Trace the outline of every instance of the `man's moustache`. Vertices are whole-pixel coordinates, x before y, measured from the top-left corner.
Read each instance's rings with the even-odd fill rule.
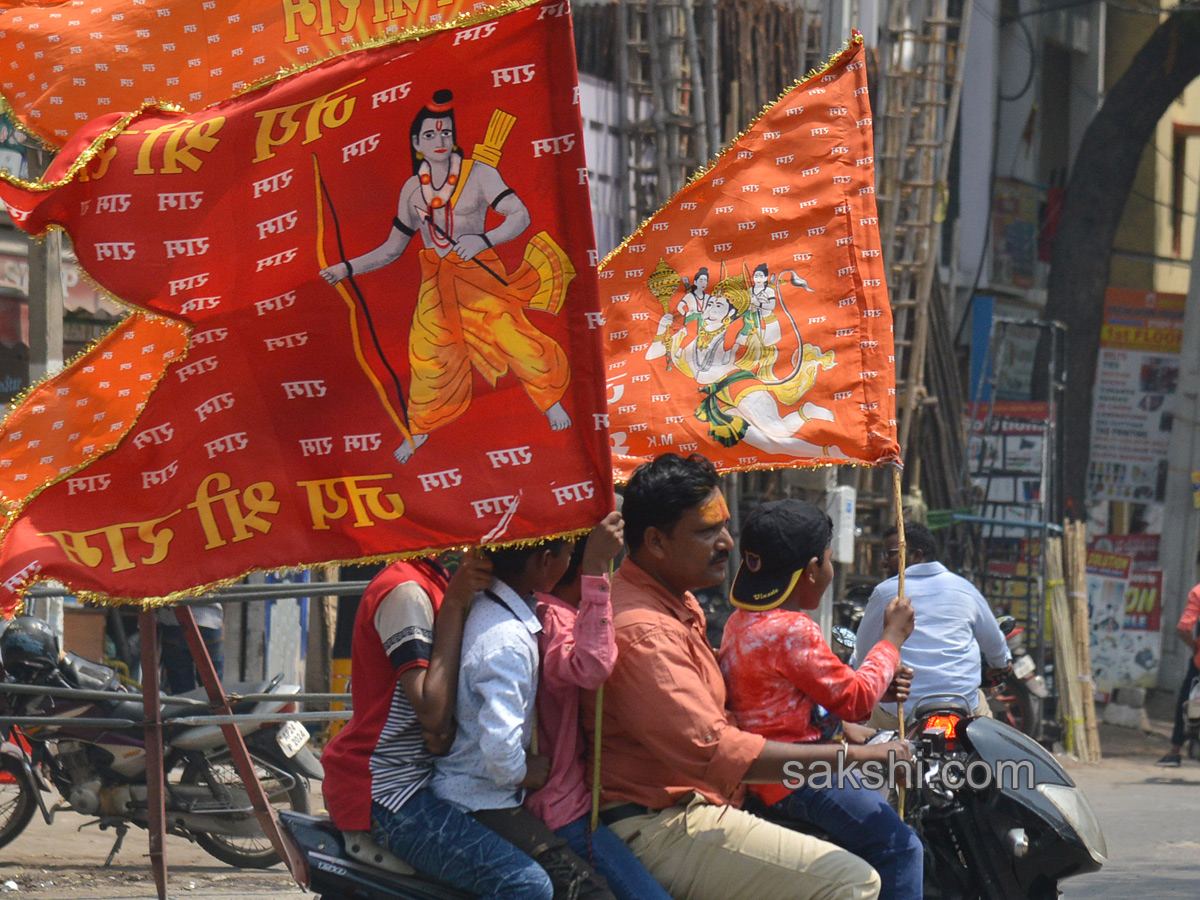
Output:
[[[730,556],[727,552],[722,554],[718,554],[713,557],[711,561],[711,565],[723,564],[729,562]]]

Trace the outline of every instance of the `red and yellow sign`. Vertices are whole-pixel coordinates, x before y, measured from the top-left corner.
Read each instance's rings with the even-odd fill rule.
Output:
[[[0,77],[0,93],[25,127],[59,147],[84,123],[117,110],[134,110],[149,102],[172,104],[189,111],[200,109],[295,67],[309,65],[368,43],[386,39],[414,29],[451,21],[455,16],[499,5],[498,0],[197,0],[93,0],[71,3],[43,0],[0,0],[0,50],[5,65]]]
[[[725,470],[835,463],[874,463],[897,458],[893,338],[874,196],[872,128],[861,37],[824,70],[796,86],[757,120],[706,172],[692,181],[601,264],[602,315],[591,324],[604,335],[610,422],[618,478],[626,478],[639,463],[666,451],[703,453]]]
[[[469,543],[516,541],[589,527],[612,506],[599,333],[588,328],[598,302],[570,17],[560,4],[522,3],[509,14],[351,54],[195,114],[146,112],[127,122],[95,121],[69,142],[39,187],[0,179],[0,193],[19,225],[36,234],[54,223],[69,231],[81,264],[102,287],[143,309],[72,368],[40,386],[0,430],[0,489],[11,513],[0,543],[0,608],[11,609],[27,585],[49,577],[104,598],[159,598],[236,578],[252,570],[404,554]]]

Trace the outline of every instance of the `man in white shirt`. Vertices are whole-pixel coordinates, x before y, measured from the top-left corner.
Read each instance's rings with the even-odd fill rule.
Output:
[[[973,702],[975,716],[992,716],[981,686],[981,652],[992,670],[1001,670],[1011,665],[1011,655],[988,602],[971,583],[936,561],[937,547],[931,532],[922,524],[905,522],[908,565],[905,570],[905,594],[911,599],[915,614],[915,627],[902,649],[902,662],[915,671],[909,701],[913,708],[925,696],[936,694],[957,694]],[[898,529],[892,527],[884,535],[884,567],[891,577],[879,584],[871,595],[857,633],[857,649],[851,662],[857,669],[862,657],[881,639],[884,609],[898,593],[899,545]],[[894,728],[897,724],[895,704],[880,704],[871,716],[870,725],[881,728]]]

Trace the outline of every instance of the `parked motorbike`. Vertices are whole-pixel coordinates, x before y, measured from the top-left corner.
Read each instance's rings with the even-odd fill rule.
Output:
[[[988,701],[994,716],[1048,747],[1057,735],[1055,730],[1047,720],[1047,704],[1051,693],[1045,677],[1037,672],[1037,666],[1025,647],[1025,632],[1012,616],[1001,616],[996,620],[1005,636],[1012,658],[1011,671],[987,686]]]
[[[830,645],[836,655],[844,662],[848,663],[855,647],[855,636],[860,624],[873,588],[866,586],[858,585],[850,588],[843,597],[834,601],[832,611],[832,628]]]
[[[905,818],[925,844],[925,898],[938,900],[1056,900],[1061,879],[1099,870],[1108,858],[1103,832],[1088,800],[1054,758],[1033,739],[1000,720],[972,717],[969,699],[953,695],[931,695],[917,705],[913,719],[914,756],[918,764],[918,782],[908,791]]]
[[[143,721],[143,699],[121,687],[116,670],[70,653],[60,654],[56,635],[45,622],[29,615],[16,618],[0,637],[0,716],[79,718],[79,725],[12,726],[0,747],[0,848],[19,836],[39,809],[48,824],[64,808],[96,819],[91,823],[118,835],[106,864],[115,856],[130,825],[148,827],[147,758],[142,728],[97,726],[95,719]],[[214,857],[236,867],[267,868],[280,860],[259,824],[219,725],[182,725],[171,720],[196,713],[193,707],[165,705],[163,714],[166,826],[168,832],[193,840]],[[308,730],[286,716],[297,709],[288,696],[299,692],[299,686],[282,684],[279,675],[269,682],[227,684],[229,694],[279,694],[278,700],[233,702],[233,713],[280,715],[280,721],[239,725],[262,786],[273,806],[308,812],[308,779],[323,779],[322,767],[308,746]],[[82,700],[6,691],[4,686],[17,684],[111,692],[112,699]],[[63,800],[48,809],[42,794],[54,788]],[[207,701],[207,694],[201,689],[180,696]]]

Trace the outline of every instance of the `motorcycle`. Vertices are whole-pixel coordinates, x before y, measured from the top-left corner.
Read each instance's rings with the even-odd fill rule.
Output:
[[[994,716],[1049,747],[1057,736],[1057,730],[1048,720],[1046,707],[1050,697],[1050,690],[1045,677],[1037,672],[1037,667],[1025,646],[1025,631],[1017,625],[1015,618],[1006,615],[998,618],[997,622],[1005,636],[1012,658],[1011,670],[987,685],[988,702]]]
[[[925,847],[925,898],[933,900],[1056,900],[1061,879],[1099,870],[1108,859],[1104,834],[1089,801],[1055,759],[1031,737],[996,719],[972,717],[969,699],[953,695],[930,695],[919,701],[912,721],[917,782],[908,792],[904,819],[921,837]]]
[[[69,652],[60,655],[56,633],[42,620],[26,615],[15,619],[0,637],[0,716],[76,718],[79,724],[12,725],[0,746],[0,848],[19,836],[39,810],[49,825],[62,809],[97,818],[91,823],[118,835],[105,865],[113,860],[130,826],[148,827],[147,754],[141,728],[121,727],[116,720],[143,721],[143,700],[120,685],[117,671]],[[260,826],[219,726],[178,724],[172,720],[194,714],[195,707],[164,704],[163,719],[166,831],[192,840],[217,859],[237,867],[266,868],[280,860]],[[231,702],[234,714],[280,714],[277,722],[251,722],[238,726],[265,792],[274,807],[309,811],[308,779],[323,779],[323,768],[308,746],[308,729],[286,717],[297,709],[288,696],[299,692],[299,686],[282,684],[279,676],[268,682],[228,684],[229,694],[278,694],[278,700]],[[111,692],[111,699],[77,699],[5,690],[6,684]],[[48,809],[43,794],[54,789],[63,800]],[[202,689],[179,696],[208,702]],[[111,727],[96,720],[113,719]]]
[[[855,637],[865,611],[872,589],[862,586],[856,586],[850,588],[843,597],[833,602],[832,617],[832,628],[830,646],[842,662],[848,663],[855,647]]]
[[[999,720],[972,717],[969,700],[955,695],[933,695],[919,702],[909,732],[914,738],[914,778],[907,793],[905,820],[921,838],[925,848],[925,899],[930,900],[1056,900],[1062,879],[1099,870],[1108,859],[1103,832],[1089,802],[1056,760],[1031,738]],[[280,813],[281,824],[300,848],[308,864],[308,888],[320,900],[349,897],[359,900],[466,900],[467,895],[417,873],[403,861],[373,843],[368,833],[341,833],[328,819],[285,810]],[[881,732],[874,740],[894,740],[894,733]],[[979,778],[980,765],[998,778]],[[797,828],[821,836],[814,828]]]

